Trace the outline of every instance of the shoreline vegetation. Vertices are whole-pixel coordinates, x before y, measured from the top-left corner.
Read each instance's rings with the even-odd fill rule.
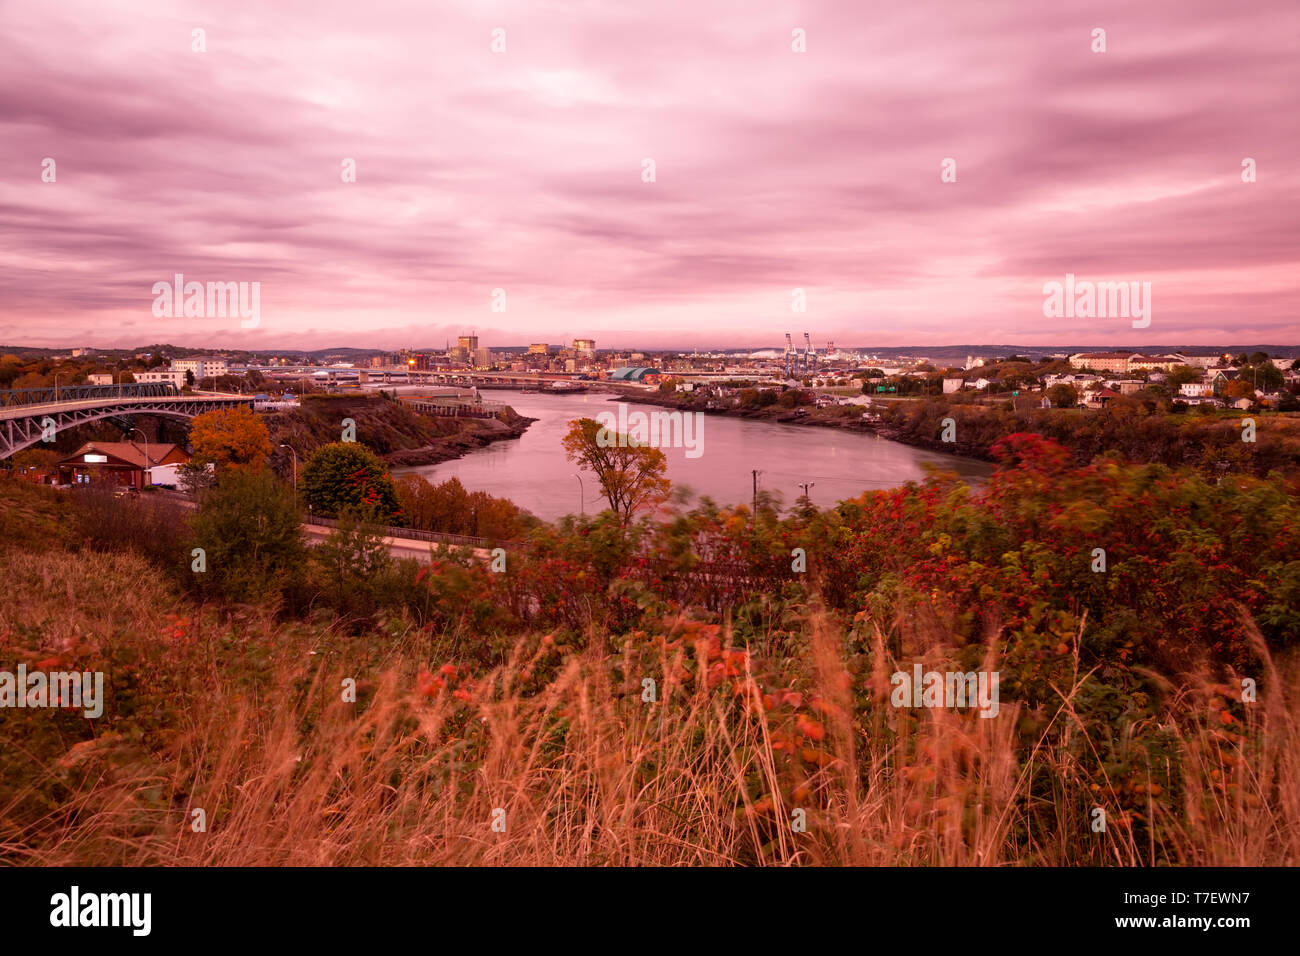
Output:
[[[1016,433],[1037,433],[1060,443],[1080,465],[1111,450],[1134,462],[1192,467],[1205,471],[1244,470],[1261,477],[1275,470],[1300,479],[1300,414],[1220,412],[1212,415],[1166,411],[1131,400],[1103,409],[1014,409],[1009,403],[977,404],[934,397],[906,400],[878,400],[870,409],[857,405],[824,407],[781,406],[709,408],[707,402],[676,393],[621,391],[621,401],[765,422],[855,431],[923,449],[993,463],[997,443]],[[1255,443],[1243,443],[1241,422],[1248,417],[1261,423]],[[955,420],[955,440],[947,443],[941,437],[944,417]],[[866,410],[876,417],[863,419]]]
[[[1100,459],[1081,467],[1054,441],[1021,433],[995,446],[998,467],[979,495],[949,474],[782,516],[760,494],[757,509],[706,505],[658,517],[606,513],[529,527],[495,566],[452,550],[424,565],[390,556],[363,515],[351,511],[327,540],[306,548],[289,486],[263,463],[269,443],[240,442],[190,516],[177,521],[174,502],[0,481],[0,574],[10,584],[0,610],[0,670],[104,672],[107,697],[99,720],[59,708],[0,711],[9,746],[0,750],[0,842],[24,864],[281,865],[1284,865],[1300,855],[1300,504],[1284,480]],[[299,491],[395,508],[402,500],[373,451],[333,442],[315,452]],[[997,717],[956,704],[899,705],[891,673],[999,674]]]

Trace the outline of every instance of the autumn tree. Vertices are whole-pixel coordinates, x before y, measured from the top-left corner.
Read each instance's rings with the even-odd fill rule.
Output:
[[[1236,400],[1242,398],[1255,399],[1255,392],[1251,382],[1240,379],[1236,379],[1226,383],[1223,390],[1224,397],[1230,400]]]
[[[456,477],[435,485],[417,475],[406,475],[396,481],[398,498],[406,525],[421,530],[508,540],[523,534],[534,520],[508,499],[495,497],[481,491],[468,492]]]
[[[193,419],[190,435],[191,444],[194,450],[190,464],[201,466],[212,464],[218,473],[228,469],[259,472],[265,465],[272,452],[268,429],[262,419],[246,407],[202,413]]]
[[[669,498],[670,483],[666,476],[668,460],[661,450],[637,442],[630,436],[615,432],[593,419],[584,418],[571,421],[569,431],[562,440],[568,459],[596,475],[602,491],[621,524],[627,526],[637,510],[658,505]]]

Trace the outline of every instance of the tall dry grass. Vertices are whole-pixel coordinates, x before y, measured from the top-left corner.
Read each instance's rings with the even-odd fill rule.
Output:
[[[144,563],[128,555],[0,555],[0,576],[13,583],[0,608],[5,661],[51,653],[138,660],[144,669],[133,689],[167,695],[124,717],[84,726],[55,753],[28,752],[0,779],[0,856],[12,863],[55,865],[1003,865],[1284,864],[1300,860],[1300,740],[1294,666],[1268,665],[1257,703],[1231,737],[1215,721],[1211,682],[1170,684],[1163,718],[1179,800],[1153,792],[1142,818],[1125,820],[1117,788],[1086,757],[1107,727],[1090,726],[1075,705],[1090,676],[1082,665],[1029,737],[1016,702],[1004,700],[997,720],[944,710],[897,710],[888,705],[889,674],[897,667],[877,634],[868,654],[850,655],[830,617],[810,610],[807,643],[797,661],[761,660],[727,647],[726,632],[692,625],[673,635],[634,635],[612,647],[598,634],[583,648],[564,649],[538,635],[520,636],[506,660],[479,674],[439,672],[436,638],[392,625],[392,636],[368,649],[322,625],[280,625],[256,615],[223,619],[185,605]],[[1105,833],[1091,832],[1093,806],[1113,809]],[[0,733],[17,737],[13,711],[0,713]],[[345,677],[358,680],[357,703],[342,700]],[[643,701],[644,676],[656,679],[656,701]],[[195,832],[193,810],[206,815],[206,832]],[[54,801],[33,814],[38,790]],[[793,828],[797,810],[805,811],[806,832]]]

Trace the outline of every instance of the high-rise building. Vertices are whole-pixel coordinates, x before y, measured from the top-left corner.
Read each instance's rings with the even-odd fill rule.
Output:
[[[573,350],[577,352],[586,353],[591,353],[595,351],[595,339],[578,338],[573,340]]]

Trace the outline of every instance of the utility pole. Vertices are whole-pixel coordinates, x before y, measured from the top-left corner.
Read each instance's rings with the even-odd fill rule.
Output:
[[[753,486],[752,517],[753,522],[756,524],[757,512],[757,486],[758,470],[752,470]]]
[[[809,489],[816,484],[813,482],[806,482],[797,484],[803,491],[803,497],[809,497]]]
[[[293,487],[296,499],[297,489],[297,454],[295,450],[286,444],[282,443],[278,447],[287,449],[291,452],[292,460]]]

